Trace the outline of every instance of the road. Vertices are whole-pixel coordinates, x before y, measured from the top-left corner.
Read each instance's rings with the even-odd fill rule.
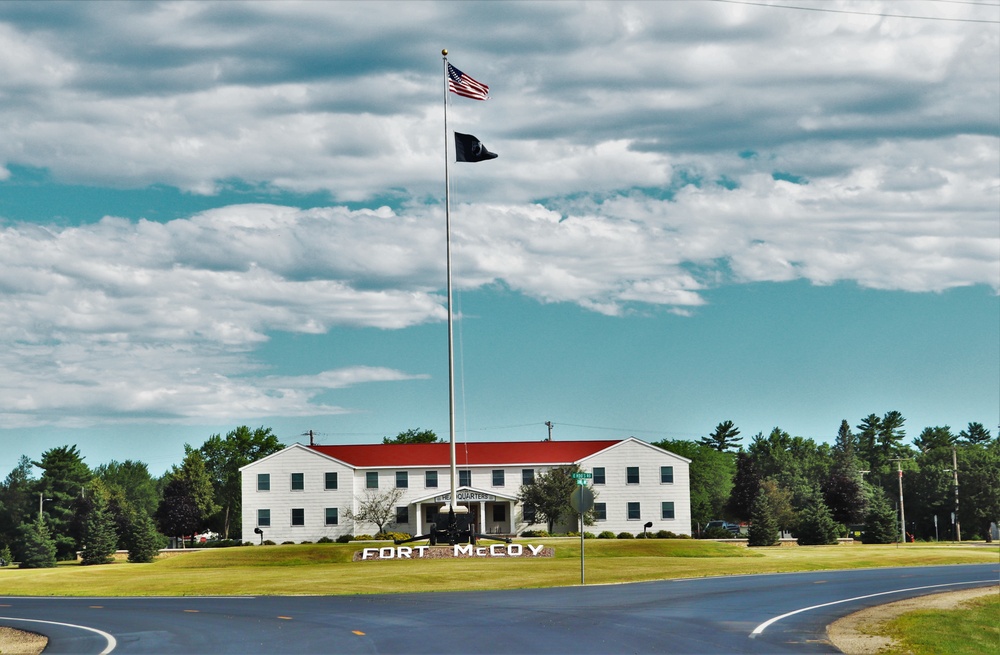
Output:
[[[707,578],[614,585],[501,591],[352,596],[133,598],[0,598],[0,625],[42,632],[51,639],[45,654],[150,653],[218,654],[225,653],[311,654],[316,653],[522,653],[526,654],[653,653],[703,654],[738,653],[837,653],[825,639],[825,625],[858,609],[928,593],[995,584],[1000,580],[1000,564],[900,568]]]

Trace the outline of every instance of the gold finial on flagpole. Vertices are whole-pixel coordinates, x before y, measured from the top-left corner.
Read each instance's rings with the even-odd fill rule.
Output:
[[[441,51],[443,56],[447,56],[448,52],[448,50],[446,49],[442,49],[442,51]]]

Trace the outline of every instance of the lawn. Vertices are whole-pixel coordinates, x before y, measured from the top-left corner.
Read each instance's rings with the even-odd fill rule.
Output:
[[[314,544],[214,549],[163,557],[150,564],[131,564],[121,561],[109,565],[87,566],[66,562],[53,569],[0,569],[0,596],[57,596],[314,595],[526,588],[579,584],[580,574],[580,542],[576,539],[532,539],[525,542],[555,547],[555,558],[531,559],[447,559],[351,562],[353,554],[363,547],[382,544]],[[731,544],[691,540],[586,540],[586,583],[595,584],[725,575],[898,566],[997,562],[1000,548],[968,544],[844,545],[839,546],[748,548]]]
[[[907,613],[892,621],[885,628],[884,633],[894,638],[901,647],[901,651],[918,655],[976,655],[1000,652],[1000,595],[993,594],[986,597],[970,601],[961,609],[951,610],[924,610]]]

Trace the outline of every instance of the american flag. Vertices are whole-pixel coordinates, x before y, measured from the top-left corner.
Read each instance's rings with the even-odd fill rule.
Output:
[[[487,100],[489,96],[489,87],[475,80],[450,64],[447,64],[448,82],[449,90],[458,95],[469,98],[479,100]]]

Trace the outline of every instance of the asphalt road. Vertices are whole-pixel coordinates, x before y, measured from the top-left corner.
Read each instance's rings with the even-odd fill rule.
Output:
[[[825,639],[825,627],[835,619],[862,608],[929,593],[995,584],[1000,580],[1000,564],[988,564],[723,577],[616,585],[503,591],[351,596],[138,598],[0,598],[0,625],[37,631],[51,638],[45,654],[149,653],[170,654],[454,653],[523,654],[644,653],[715,654],[730,653],[838,653]]]

